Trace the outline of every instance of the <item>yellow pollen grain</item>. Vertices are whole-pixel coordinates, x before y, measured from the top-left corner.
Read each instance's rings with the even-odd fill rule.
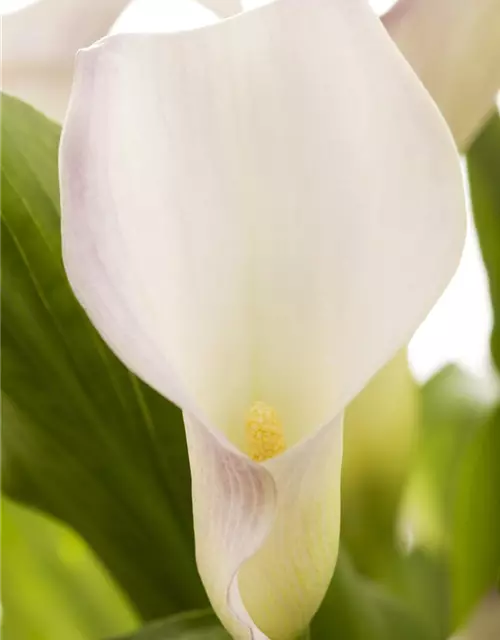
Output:
[[[245,430],[248,456],[253,460],[257,462],[262,462],[280,454],[284,452],[286,448],[282,424],[274,408],[261,401],[255,401],[251,407],[247,415]]]

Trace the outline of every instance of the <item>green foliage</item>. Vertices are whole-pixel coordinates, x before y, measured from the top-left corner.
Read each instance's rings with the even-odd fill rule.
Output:
[[[92,640],[132,629],[137,625],[137,621],[126,602],[99,563],[82,540],[67,528],[47,517],[3,498],[2,503],[2,595],[3,617],[2,637],[6,640]]]
[[[454,629],[451,608],[451,549],[454,538],[453,528],[454,508],[459,480],[466,453],[475,436],[491,415],[497,395],[485,387],[481,381],[455,366],[447,366],[430,379],[422,388],[422,416],[418,447],[411,473],[401,516],[405,528],[409,527],[416,550],[399,567],[398,581],[400,590],[406,594],[405,600],[413,603],[414,607],[441,638],[449,637]]]
[[[228,640],[230,637],[220,624],[214,613],[210,610],[195,611],[174,616],[165,620],[152,623],[131,635],[121,637],[113,640]]]
[[[411,521],[414,536],[419,543],[437,552],[447,551],[450,542],[453,505],[457,482],[464,455],[478,430],[491,414],[496,398],[495,390],[486,388],[483,382],[455,366],[450,365],[444,368],[429,380],[422,388],[422,422],[417,452],[411,474],[404,507],[404,518]]]
[[[457,623],[464,623],[480,599],[495,586],[499,586],[500,566],[500,406],[480,427],[465,454],[460,470],[454,504],[452,538],[453,614]],[[500,369],[500,116],[495,114],[472,146],[467,157],[472,204],[477,231],[489,280],[494,317],[494,325],[491,344],[493,357],[496,367]]]
[[[128,372],[101,341],[69,289],[61,259],[57,156],[60,128],[21,101],[2,96],[2,283],[3,491],[13,498],[37,507],[70,524],[88,542],[112,572],[146,620],[191,608],[206,606],[207,601],[195,567],[190,506],[190,482],[183,427],[180,412]]]
[[[438,520],[440,535],[443,529],[441,521],[443,509],[435,504],[434,499],[441,505],[441,479],[448,479],[440,464],[439,455],[448,440],[452,444],[459,433],[453,420],[445,420],[444,411],[437,415],[442,390],[461,400],[463,389],[470,385],[470,405],[475,403],[476,380],[451,367],[429,382],[423,389],[419,389],[409,372],[405,352],[401,353],[381,371],[348,409],[346,415],[346,453],[343,464],[342,540],[359,572],[384,588],[376,602],[377,607],[384,605],[383,614],[396,612],[412,629],[411,618],[418,617],[428,637],[443,638],[449,636],[450,626],[448,594],[449,582],[447,565],[439,555],[428,548],[430,529],[434,534]],[[400,520],[402,503],[412,520],[412,529],[425,534],[411,554],[401,544]],[[385,625],[396,626],[390,615],[388,620],[371,624],[372,633],[390,637]],[[353,612],[353,624],[360,625],[359,637],[365,637],[367,632],[362,618]],[[381,614],[369,598],[368,612],[364,617],[369,620],[371,609],[380,618]],[[345,615],[349,608],[341,607],[340,615]],[[355,590],[364,590],[362,580]],[[466,410],[463,402],[458,411]]]
[[[467,158],[467,163],[473,212],[483,258],[488,274],[494,317],[494,325],[491,345],[492,356],[497,368],[500,369],[500,176],[500,117],[497,113],[492,117],[470,149]]]
[[[464,623],[468,618],[479,601],[500,584],[500,466],[499,462],[500,444],[500,408],[481,429],[468,449],[461,469],[455,502],[452,543],[453,613],[457,624]]]
[[[353,567],[347,555],[341,552],[333,579],[323,603],[311,624],[311,638],[321,640],[328,638],[335,640],[415,640],[436,640],[436,636],[404,603],[374,583],[360,576]]]

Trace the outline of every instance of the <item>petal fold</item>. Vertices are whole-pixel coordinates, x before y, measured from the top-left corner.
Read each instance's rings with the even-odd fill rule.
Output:
[[[401,0],[382,18],[387,30],[433,97],[447,121],[460,148],[465,151],[495,106],[495,97],[500,88],[500,2],[493,0]]]
[[[342,453],[342,415],[336,418],[301,443],[284,454],[261,465],[257,465],[222,441],[192,415],[185,414],[191,470],[198,568],[214,609],[234,638],[247,638],[250,630],[253,640],[294,638],[306,628],[324,596],[333,573],[338,551],[340,516],[340,477]]]

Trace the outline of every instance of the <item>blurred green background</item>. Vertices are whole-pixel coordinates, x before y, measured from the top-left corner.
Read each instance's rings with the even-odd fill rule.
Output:
[[[137,615],[108,573],[83,540],[70,529],[49,517],[4,498],[2,502],[2,569],[4,617],[3,638],[45,640],[51,639],[84,640],[111,636],[117,632],[133,629],[138,623]]]

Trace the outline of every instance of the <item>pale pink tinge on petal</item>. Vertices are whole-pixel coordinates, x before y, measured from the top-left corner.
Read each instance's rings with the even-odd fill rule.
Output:
[[[193,508],[196,543],[196,556],[198,568],[213,607],[234,638],[246,638],[249,631],[253,631],[255,640],[259,639],[259,630],[252,621],[240,599],[237,583],[238,572],[243,562],[255,554],[267,536],[273,522],[276,506],[276,487],[272,477],[264,467],[255,463],[213,433],[193,415],[184,413],[192,480]]]
[[[284,454],[258,465],[215,436],[194,416],[185,414],[185,420],[192,477],[197,564],[207,592],[217,614],[235,638],[247,638],[250,630],[254,640],[263,638],[294,637],[305,629],[321,602],[333,574],[338,551],[340,516],[340,477],[342,453],[342,416],[339,416]]]

